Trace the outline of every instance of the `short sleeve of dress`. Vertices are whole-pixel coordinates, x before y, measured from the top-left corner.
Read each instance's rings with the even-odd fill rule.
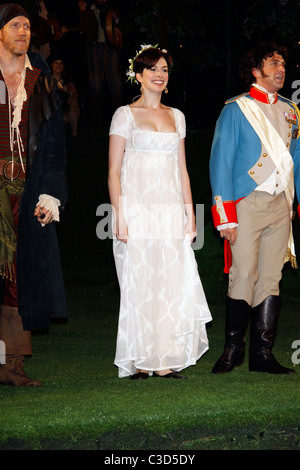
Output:
[[[176,126],[179,137],[182,139],[186,137],[186,123],[184,114],[178,109],[174,108],[175,118]]]
[[[117,109],[114,114],[112,118],[111,124],[109,132],[109,135],[115,134],[123,137],[127,139],[129,135],[129,121],[126,106],[122,106]]]

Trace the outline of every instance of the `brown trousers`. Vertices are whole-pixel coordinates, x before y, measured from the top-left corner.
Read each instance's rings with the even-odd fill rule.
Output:
[[[271,195],[265,192],[254,191],[238,203],[236,207],[238,220],[237,237],[235,244],[231,247],[232,253],[232,265],[229,275],[228,297],[244,300],[254,308],[271,295],[279,295],[279,285],[282,275],[282,270],[289,237],[291,223],[288,205],[284,193],[277,195]]]

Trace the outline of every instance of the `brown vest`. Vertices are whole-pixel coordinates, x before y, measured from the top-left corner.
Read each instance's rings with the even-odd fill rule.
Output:
[[[0,187],[3,183],[3,177],[5,180],[6,168],[10,168],[4,166],[6,162],[10,162],[12,158],[12,152],[10,148],[9,110],[8,101],[8,94],[4,79],[0,71],[0,152]],[[24,102],[22,112],[22,118],[19,127],[20,132],[24,149],[22,153],[22,159],[25,167],[27,152],[28,130],[29,102],[32,92],[37,79],[40,73],[40,69],[34,68],[31,71],[28,67],[26,70],[25,87],[27,94],[27,100]],[[18,163],[19,161],[19,152],[15,141],[14,150],[14,161]],[[21,171],[20,176],[24,179],[24,173],[22,176]],[[10,182],[11,187],[12,182]]]

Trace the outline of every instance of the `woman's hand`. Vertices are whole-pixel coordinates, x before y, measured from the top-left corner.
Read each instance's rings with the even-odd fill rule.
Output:
[[[190,239],[191,243],[193,242],[197,235],[197,230],[195,220],[189,220],[188,218],[188,220],[185,227],[185,235],[189,234],[190,235]]]
[[[126,222],[124,218],[123,218],[116,220],[116,231],[115,235],[118,240],[127,243],[128,233],[128,228]]]

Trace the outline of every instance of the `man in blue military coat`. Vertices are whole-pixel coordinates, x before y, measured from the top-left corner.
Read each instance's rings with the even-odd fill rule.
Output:
[[[218,374],[230,372],[234,367],[243,364],[245,353],[245,335],[250,318],[249,370],[279,374],[291,374],[296,372],[279,364],[272,353],[280,308],[279,286],[284,262],[289,261],[296,267],[296,262],[292,228],[294,187],[299,201],[300,193],[300,169],[299,110],[294,103],[278,94],[284,83],[285,78],[286,50],[273,43],[264,43],[248,52],[242,62],[241,73],[248,83],[250,91],[238,97],[228,100],[217,122],[211,151],[210,172],[213,200],[212,212],[214,224],[224,239],[225,259],[225,272],[229,272],[225,333],[225,345],[223,353],[214,366],[212,372]]]

